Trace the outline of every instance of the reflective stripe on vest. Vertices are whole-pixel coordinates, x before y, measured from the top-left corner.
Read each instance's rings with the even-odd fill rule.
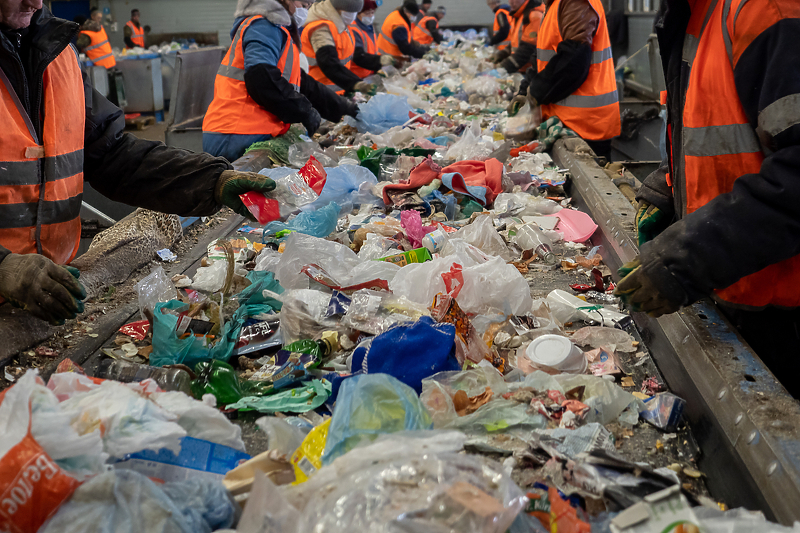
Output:
[[[392,37],[393,30],[401,26],[406,28],[409,39],[412,39],[412,31],[405,19],[401,15],[399,10],[395,10],[390,13],[384,21],[381,27],[378,38],[378,48],[380,53],[395,56],[402,56],[403,54],[398,47]]]
[[[621,124],[617,89],[610,49],[610,43],[604,10],[600,0],[588,0],[599,17],[598,28],[592,43],[592,59],[588,75],[585,81],[573,94],[558,102],[541,106],[543,120],[557,115],[565,126],[587,140],[607,140],[620,134]],[[540,28],[537,46],[537,65],[540,72],[554,55],[562,39],[558,26],[558,11],[560,0],[555,0],[548,9]]]
[[[126,24],[132,31],[131,41],[136,45],[144,48],[145,44],[145,37],[144,28],[140,26],[138,29],[134,24],[129,20]]]
[[[421,44],[426,45],[432,43],[434,40],[432,35],[426,27],[427,22],[431,20],[435,21],[438,29],[438,19],[433,16],[424,16],[416,26],[413,32],[413,39]]]
[[[686,87],[682,109],[670,109],[670,113],[681,113],[683,128],[670,128],[670,172],[673,184],[677,209],[681,217],[698,210],[719,196],[731,192],[737,179],[742,175],[759,173],[765,157],[756,131],[749,121],[739,99],[734,78],[733,59],[728,32],[734,17],[745,0],[713,0],[704,3],[708,8],[694,10],[688,24],[682,53],[684,77],[680,83]],[[760,308],[770,305],[785,307],[800,307],[800,256],[796,256],[745,277],[728,287],[715,291],[715,298],[739,307]],[[759,130],[763,119],[774,132],[783,126],[775,122],[776,113],[784,107],[779,101],[773,111],[766,107],[758,118]],[[800,95],[792,95],[787,102],[800,103]],[[695,61],[702,57],[702,68],[695,68]],[[764,16],[777,16],[772,12],[764,9]],[[795,110],[794,119],[800,118]]]
[[[510,12],[505,9],[498,9],[495,13],[493,25],[493,34],[495,34],[500,30],[499,17],[501,13],[506,15],[507,24],[511,25]],[[498,50],[504,50],[511,42],[511,28],[509,28],[509,32],[505,40],[501,42],[497,45]]]
[[[78,249],[81,229],[80,214],[83,190],[83,150],[85,123],[85,99],[81,72],[74,49],[67,47],[45,69],[43,76],[43,112],[42,139],[38,137],[30,119],[5,75],[0,69],[0,112],[4,127],[0,129],[0,244],[15,253],[39,253],[59,264],[66,264],[74,258]]]
[[[305,25],[301,39],[302,47],[302,52],[307,56],[309,65],[309,75],[319,82],[327,86],[339,94],[344,94],[344,90],[336,85],[329,79],[318,65],[313,47],[311,43],[311,36],[314,31],[324,26],[327,27],[335,44],[340,64],[345,68],[349,69],[355,49],[355,40],[348,27],[341,33],[339,33],[334,22],[327,20],[316,20]]]
[[[244,80],[244,56],[243,37],[248,27],[258,19],[266,19],[262,16],[254,16],[246,19],[241,23],[234,36],[232,43],[223,59],[215,80],[214,98],[205,116],[203,123],[203,131],[210,133],[277,136],[286,132],[290,126],[257,104],[249,95]],[[299,52],[286,29],[281,27],[284,38],[283,48],[277,66],[283,76],[297,91],[300,87],[301,73],[299,62]]]
[[[114,58],[112,49],[105,30],[102,26],[99,31],[95,32],[85,30],[80,32],[90,37],[91,45],[84,49],[84,54],[95,64],[107,68],[112,68],[117,64]]]
[[[354,35],[358,35],[361,39],[365,53],[374,55],[377,54],[377,40],[373,32],[372,36],[367,32],[358,26],[357,22],[353,22],[350,26],[350,30]],[[372,71],[356,65],[353,61],[350,65],[350,70],[355,74],[361,78],[364,78],[375,73]]]

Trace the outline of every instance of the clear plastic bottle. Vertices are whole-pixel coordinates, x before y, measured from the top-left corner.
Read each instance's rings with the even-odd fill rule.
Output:
[[[185,370],[170,368],[161,368],[138,364],[120,360],[104,359],[98,366],[95,377],[113,380],[126,383],[142,381],[146,379],[152,379],[165,391],[181,391],[191,395],[191,377]]]
[[[550,241],[543,233],[537,225],[533,224],[527,224],[518,228],[515,238],[516,244],[525,251],[529,250],[533,250],[546,264],[551,265],[556,263],[557,259],[552,250],[552,246]]]

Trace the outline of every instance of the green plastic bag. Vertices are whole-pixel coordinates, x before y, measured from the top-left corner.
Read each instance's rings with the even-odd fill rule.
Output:
[[[381,173],[380,169],[381,163],[391,162],[386,160],[393,160],[400,155],[404,155],[416,157],[425,157],[436,152],[432,149],[414,148],[409,148],[398,150],[390,147],[386,147],[375,150],[369,147],[361,146],[357,152],[361,165],[369,170],[379,179]]]
[[[325,380],[312,380],[308,386],[292,389],[272,395],[259,397],[253,396],[244,397],[237,402],[226,406],[227,409],[248,410],[254,410],[262,413],[289,412],[302,413],[313,410],[321,406],[329,397],[332,388],[331,383]]]
[[[433,428],[433,423],[430,415],[412,388],[387,374],[376,373],[359,375],[344,380],[338,394],[325,449],[322,459],[324,465],[363,443],[369,443],[382,434],[408,430],[424,430]]]

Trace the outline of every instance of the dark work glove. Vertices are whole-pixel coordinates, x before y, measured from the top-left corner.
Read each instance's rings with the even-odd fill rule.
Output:
[[[36,254],[11,254],[6,256],[0,263],[0,295],[16,307],[22,308],[31,314],[54,325],[63,324],[66,319],[71,319],[84,311],[84,304],[80,301],[87,296],[84,288],[77,280],[80,274],[76,268],[60,266],[44,256]]]
[[[239,214],[251,220],[256,220],[242,202],[238,195],[253,191],[264,192],[269,192],[275,189],[276,185],[273,180],[257,173],[251,172],[242,172],[234,170],[226,170],[221,173],[215,189],[215,199],[217,203],[229,207]]]
[[[321,121],[321,117],[318,111],[312,108],[303,121],[303,124],[307,131],[308,137],[312,136],[318,129],[320,125]]]
[[[644,271],[639,258],[620,267],[618,273],[622,278],[614,291],[614,295],[619,297],[632,312],[644,312],[653,317],[658,317],[678,311],[681,307],[682,302],[676,300],[675,296],[661,290]]]

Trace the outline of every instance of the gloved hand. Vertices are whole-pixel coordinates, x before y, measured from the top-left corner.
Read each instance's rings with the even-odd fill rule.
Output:
[[[377,92],[377,85],[369,83],[364,81],[360,81],[353,86],[353,92],[360,92],[367,95],[374,96]]]
[[[318,129],[321,123],[321,117],[318,111],[312,108],[309,113],[302,122],[307,131],[308,137],[312,136]]]
[[[392,56],[387,54],[385,54],[380,56],[380,62],[382,66],[390,66],[388,65],[397,66],[399,62],[399,61]]]
[[[513,116],[517,114],[527,101],[527,95],[516,95],[511,101],[507,107],[507,111],[509,116]]]
[[[229,207],[239,214],[251,220],[256,220],[242,202],[238,195],[253,191],[264,192],[269,192],[275,189],[276,185],[273,180],[257,173],[251,172],[242,172],[234,170],[227,170],[222,172],[215,188],[215,199],[218,203]]]
[[[430,61],[439,61],[440,57],[439,53],[435,50],[429,50],[424,54],[422,59],[424,59]]]
[[[676,301],[670,294],[663,293],[655,284],[642,268],[640,259],[638,258],[620,267],[618,273],[622,278],[614,291],[614,295],[619,297],[632,312],[646,312],[649,316],[658,317],[678,311],[681,307],[681,302]]]
[[[509,47],[505,49],[496,51],[491,58],[491,62],[495,64],[499,64],[508,57],[510,56]]]
[[[346,101],[343,114],[351,117],[356,118],[359,112],[359,108],[357,104],[351,100],[345,98],[341,98]]]
[[[636,215],[636,226],[638,238],[638,244],[640,247],[645,243],[651,241],[668,227],[670,223],[668,216],[664,211],[646,201],[642,200],[638,203]]]
[[[62,325],[66,319],[72,319],[85,310],[82,299],[86,298],[86,290],[77,280],[80,274],[76,268],[59,266],[44,256],[36,254],[12,254],[6,256],[0,263],[0,295],[16,307],[22,308],[31,314],[54,325]]]

